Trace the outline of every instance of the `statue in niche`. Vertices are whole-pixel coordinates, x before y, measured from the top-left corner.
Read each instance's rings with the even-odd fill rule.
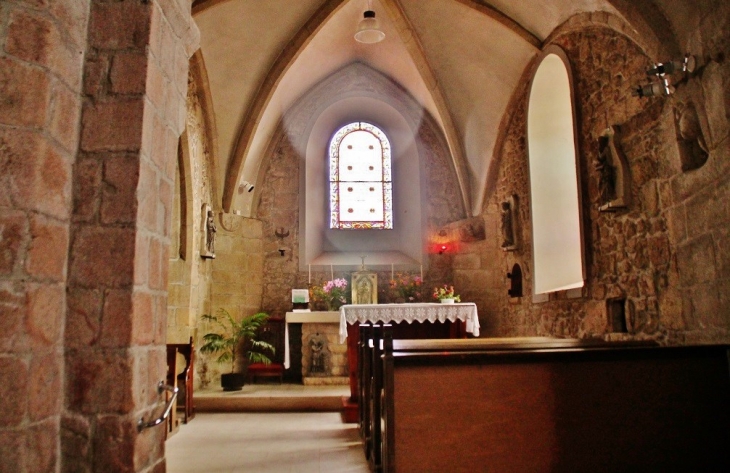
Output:
[[[609,202],[614,199],[616,195],[615,188],[615,168],[610,164],[611,160],[606,146],[602,147],[599,143],[599,150],[603,148],[599,153],[595,167],[598,172],[599,182],[599,197],[601,204]],[[605,140],[603,137],[598,140]]]
[[[675,113],[676,117],[682,171],[688,171],[700,168],[707,160],[709,155],[698,113],[694,103],[679,104]]]
[[[516,216],[516,196],[510,196],[510,198],[500,204],[500,215],[501,221],[502,241],[501,248],[505,251],[512,251],[516,249],[516,234],[515,230]]]
[[[215,223],[215,217],[213,212],[208,204],[203,204],[203,227],[204,227],[201,252],[201,256],[204,258],[215,258],[215,238],[217,230]]]
[[[311,354],[311,360],[309,372],[311,374],[316,374],[323,375],[327,374],[327,339],[322,335],[318,333],[311,336],[309,342],[309,346]]]
[[[631,195],[631,188],[630,169],[626,159],[616,146],[616,137],[619,132],[619,128],[615,126],[607,129],[599,138],[599,152],[595,167],[598,173],[599,189],[599,211],[615,211],[626,208],[630,205]]]

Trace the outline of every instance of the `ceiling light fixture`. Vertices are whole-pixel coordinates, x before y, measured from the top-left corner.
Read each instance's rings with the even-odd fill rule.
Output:
[[[379,28],[379,24],[375,16],[375,12],[369,8],[364,13],[363,19],[359,23],[357,30],[354,36],[355,40],[362,43],[371,44],[382,41],[385,37],[385,33]]]

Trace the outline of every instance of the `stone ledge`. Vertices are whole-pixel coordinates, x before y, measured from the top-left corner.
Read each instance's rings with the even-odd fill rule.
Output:
[[[349,377],[328,376],[324,377],[305,376],[303,379],[303,384],[306,386],[313,386],[336,385],[349,385]]]

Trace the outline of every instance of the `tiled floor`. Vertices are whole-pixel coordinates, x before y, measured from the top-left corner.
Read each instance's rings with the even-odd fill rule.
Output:
[[[198,413],[190,423],[181,426],[166,442],[167,473],[365,473],[369,472],[355,424],[343,424],[340,412],[234,413],[204,413]],[[349,394],[348,386],[320,386],[249,384],[240,392],[223,392],[218,389],[195,392],[196,399],[213,398],[249,399],[254,400],[288,398],[340,397]]]
[[[369,472],[355,424],[343,424],[339,412],[319,413],[200,413],[188,424],[181,426],[178,432],[166,441],[167,473],[340,473],[365,473]]]

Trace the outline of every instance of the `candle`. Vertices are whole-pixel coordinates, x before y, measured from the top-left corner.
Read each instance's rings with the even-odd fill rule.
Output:
[[[331,271],[331,280],[334,280],[333,270],[333,266],[332,264],[330,265]]]
[[[308,267],[308,283],[311,284],[311,264],[309,264]]]
[[[395,264],[391,263],[391,280],[394,280],[394,265]]]
[[[423,266],[421,263],[420,268],[420,276],[422,282],[423,280]]]

